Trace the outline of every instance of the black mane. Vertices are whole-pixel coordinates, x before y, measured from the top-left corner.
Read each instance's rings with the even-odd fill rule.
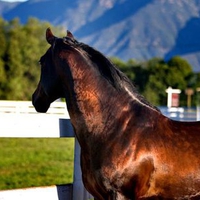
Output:
[[[93,63],[95,63],[99,70],[102,75],[103,76],[118,90],[122,90],[126,87],[135,97],[143,103],[157,110],[159,110],[158,108],[151,105],[143,96],[139,94],[136,88],[127,76],[118,69],[117,68],[112,62],[101,53],[95,49],[83,43],[79,43],[79,42],[75,40],[74,42],[74,46],[81,49],[85,51]]]
[[[80,47],[87,53],[89,57],[97,66],[100,72],[115,88],[120,90],[120,89],[124,88],[124,84],[126,84],[127,87],[133,87],[135,88],[132,83],[127,77],[124,73],[123,73],[108,59],[101,53],[93,48],[83,43],[80,43]]]

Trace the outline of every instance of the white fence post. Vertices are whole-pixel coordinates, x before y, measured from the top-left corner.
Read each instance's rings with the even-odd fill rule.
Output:
[[[63,137],[65,137],[70,135],[71,137],[75,137],[74,157],[74,166],[73,185],[73,200],[84,200],[93,199],[92,195],[88,193],[83,184],[82,179],[82,174],[80,164],[80,155],[81,149],[78,141],[74,134],[74,132],[71,124],[69,119],[59,119],[60,136]]]
[[[82,179],[82,174],[80,164],[80,155],[81,149],[78,141],[75,136],[75,146],[74,163],[74,170],[73,187],[73,200],[84,200],[93,199],[92,195],[88,193],[83,184]]]

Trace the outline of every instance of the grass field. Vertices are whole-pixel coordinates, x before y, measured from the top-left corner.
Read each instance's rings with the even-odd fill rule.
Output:
[[[10,189],[17,188],[23,188],[35,186],[46,186],[50,185],[72,183],[73,174],[74,144],[74,138],[43,139],[34,139],[16,138],[18,139],[10,138],[0,138],[0,190]]]

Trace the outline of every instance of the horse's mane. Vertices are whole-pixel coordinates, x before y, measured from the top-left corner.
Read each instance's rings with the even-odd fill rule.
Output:
[[[125,85],[130,87],[132,84],[128,78],[119,70],[114,65],[114,64],[101,53],[93,48],[83,43],[80,43],[80,47],[85,51],[86,51],[89,57],[93,63],[95,63],[99,70],[102,75],[117,89],[122,89],[124,84],[126,83],[128,85]]]
[[[107,79],[117,90],[122,90],[125,88],[127,88],[136,99],[137,99],[148,106],[149,106],[157,110],[159,110],[158,108],[151,105],[143,96],[139,94],[136,88],[127,76],[123,73],[107,58],[101,53],[95,49],[83,43],[80,43],[75,40],[74,45],[80,49],[84,50],[93,63],[95,63],[103,77]]]

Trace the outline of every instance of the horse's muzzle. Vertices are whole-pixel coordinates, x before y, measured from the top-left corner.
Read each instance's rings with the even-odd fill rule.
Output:
[[[48,109],[50,106],[51,102],[50,102],[48,97],[45,93],[41,88],[42,87],[38,87],[34,93],[33,92],[32,99],[32,103],[35,108],[37,112],[46,113]]]
[[[50,105],[50,104],[45,103],[41,101],[37,101],[34,99],[34,95],[33,94],[32,103],[34,107],[35,107],[36,111],[42,113],[46,113]]]

